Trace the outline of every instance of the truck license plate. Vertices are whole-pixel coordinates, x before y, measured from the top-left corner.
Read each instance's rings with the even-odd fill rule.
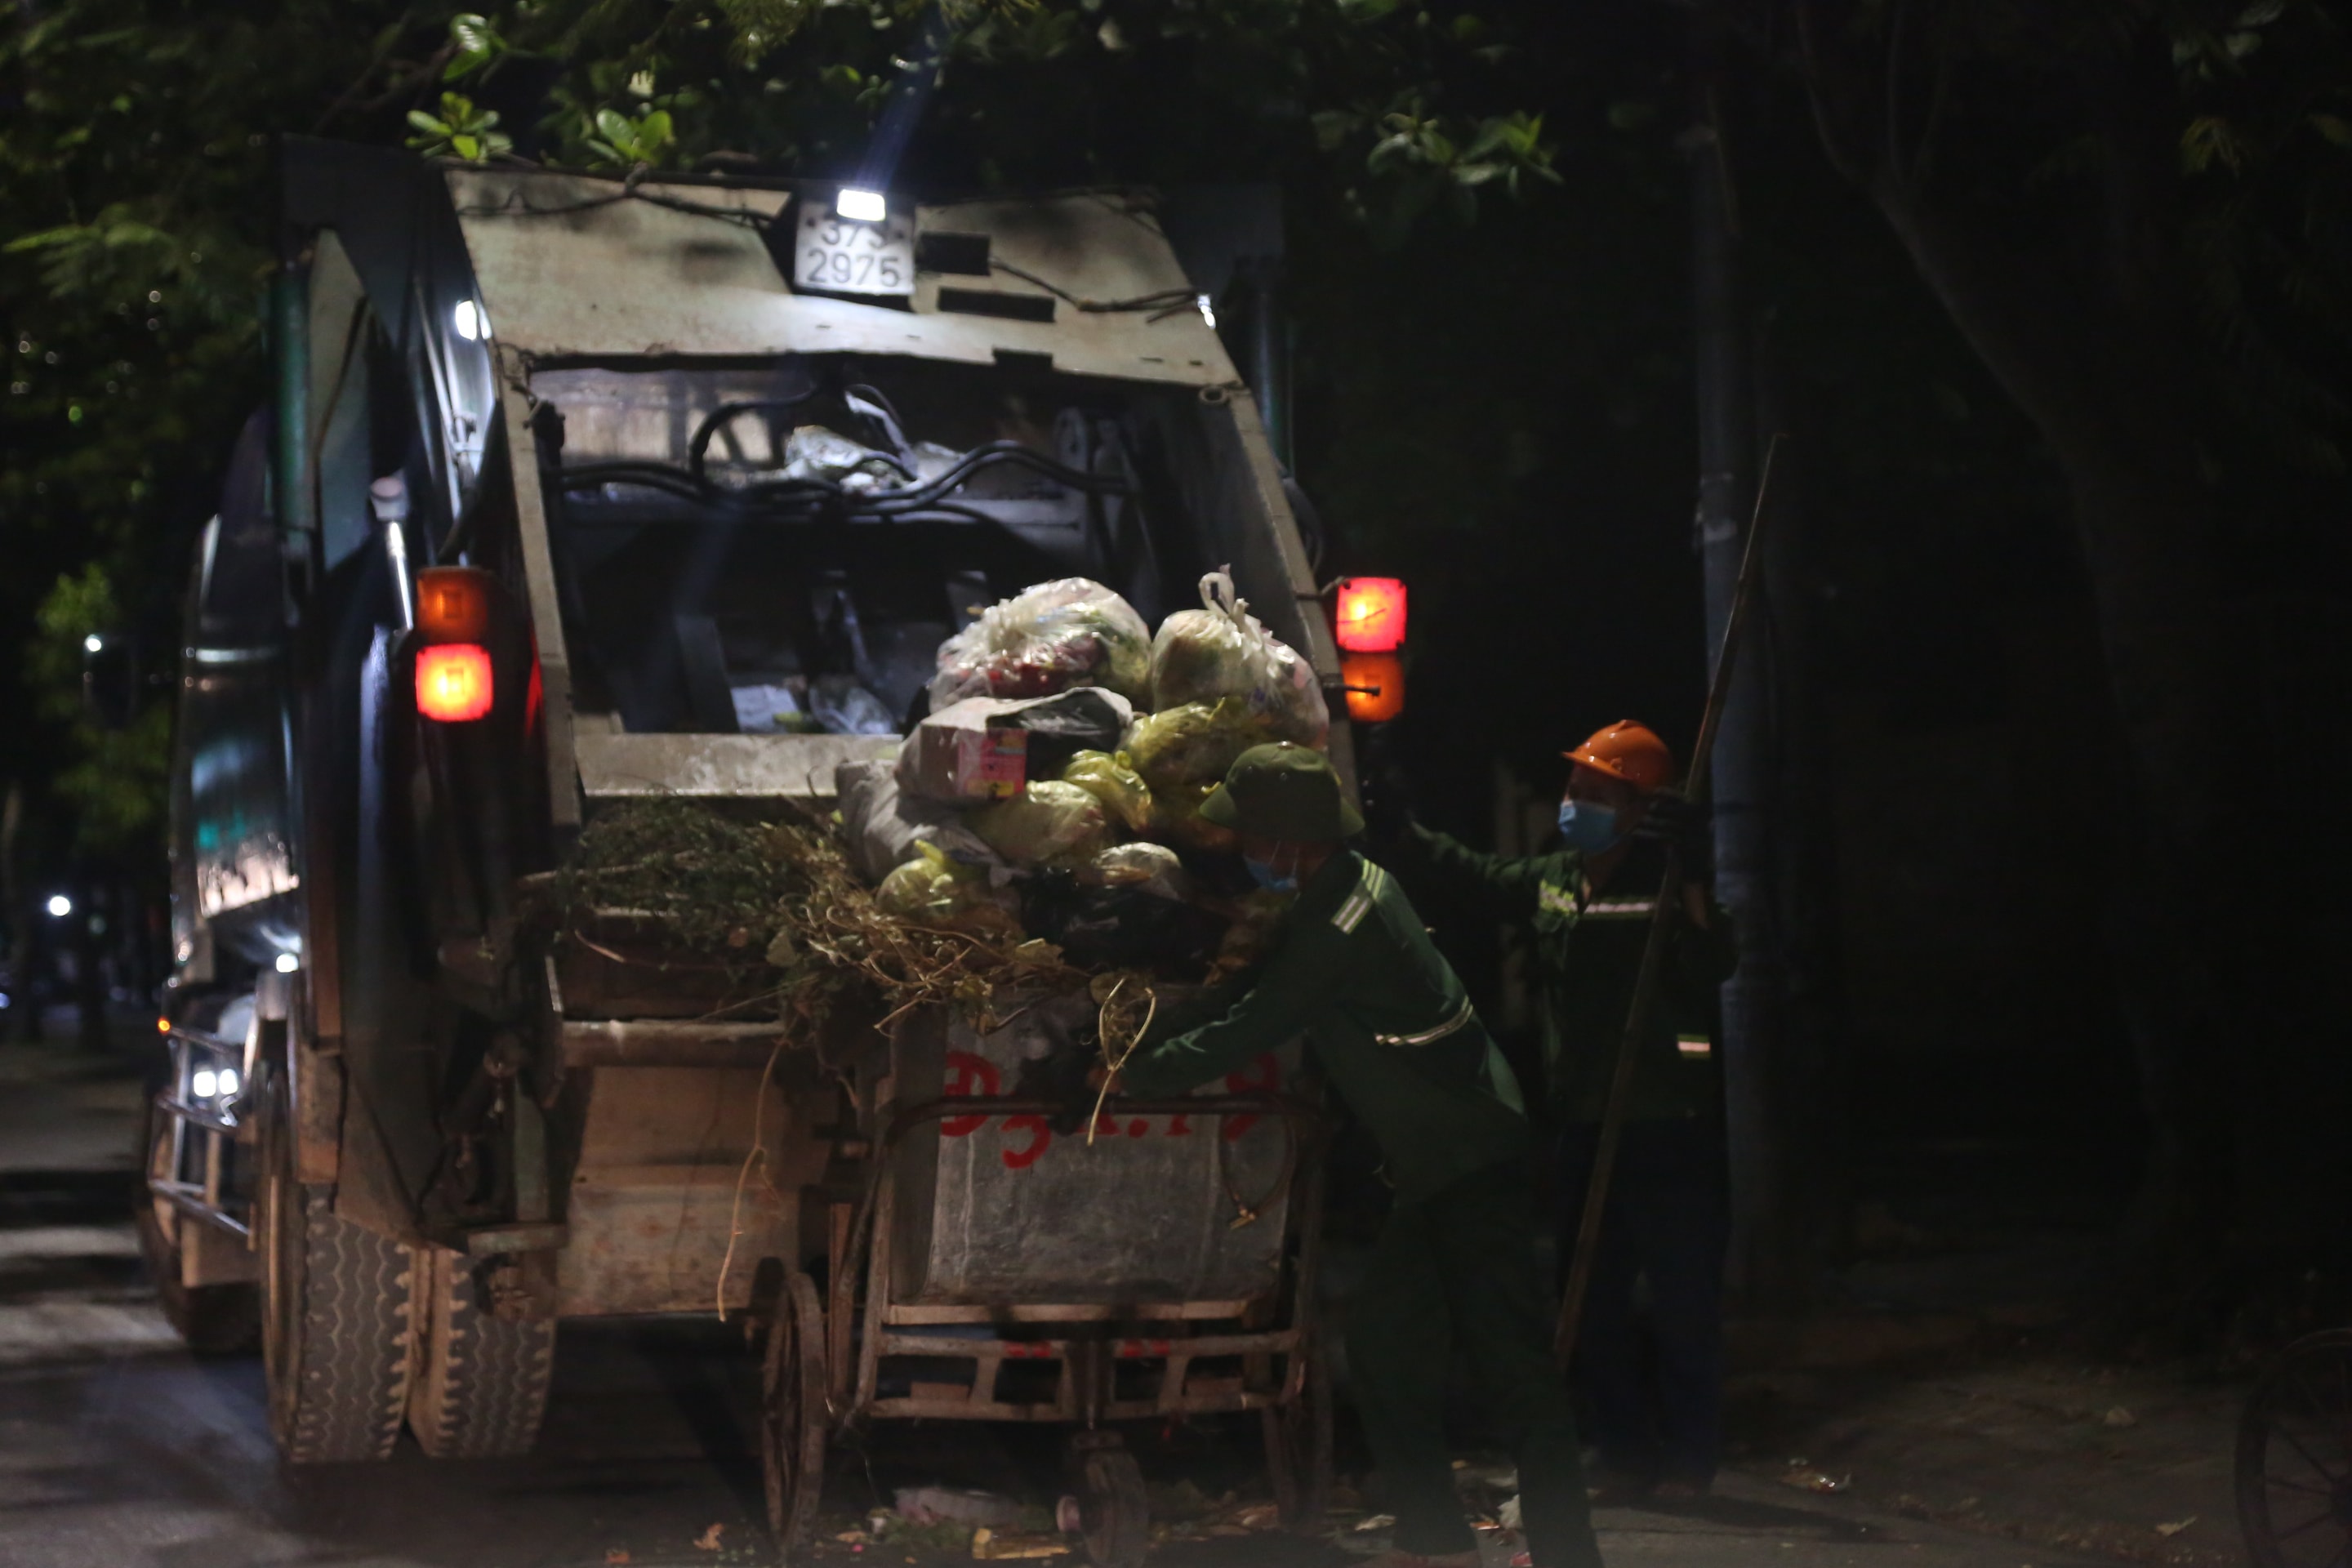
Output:
[[[878,224],[844,220],[821,203],[803,200],[795,246],[794,286],[802,289],[872,295],[911,295],[914,282],[914,226],[911,214],[893,214]]]

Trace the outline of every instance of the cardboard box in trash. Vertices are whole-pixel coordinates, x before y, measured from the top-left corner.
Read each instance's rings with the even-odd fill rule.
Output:
[[[1005,703],[988,698],[965,699],[922,721],[901,750],[897,765],[897,779],[903,794],[932,799],[977,801],[1013,796],[1025,791],[1027,731],[1003,720]]]
[[[1017,700],[968,697],[923,720],[900,751],[896,776],[902,794],[932,800],[980,801],[1022,795],[1030,777],[1055,778],[1071,755],[1082,749],[1115,750],[1133,710],[1125,699],[1098,688],[1077,688],[1052,696]]]

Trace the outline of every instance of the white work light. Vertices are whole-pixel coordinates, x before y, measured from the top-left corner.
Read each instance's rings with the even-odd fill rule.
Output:
[[[274,966],[277,973],[289,974],[295,973],[299,967],[299,959],[294,953],[280,953],[275,958]]]
[[[845,188],[837,195],[835,212],[841,218],[862,223],[881,223],[887,217],[887,208],[885,195],[878,192],[849,188]]]
[[[223,1098],[233,1097],[238,1090],[240,1080],[237,1069],[231,1068],[223,1068],[217,1072],[217,1093]]]
[[[209,1100],[214,1098],[218,1088],[219,1075],[212,1068],[196,1068],[191,1076],[191,1089],[194,1097],[200,1100]]]
[[[62,919],[71,914],[74,907],[72,900],[62,893],[50,896],[46,904],[47,912],[53,918]]]
[[[1205,292],[1196,296],[1196,306],[1206,325],[1213,331],[1216,327],[1217,323],[1211,296]]]
[[[86,653],[96,654],[101,651],[104,646],[104,640],[98,633],[87,634],[82,642]]]
[[[453,309],[453,327],[458,336],[466,342],[477,342],[487,334],[487,322],[482,313],[474,301],[469,299],[458,301]]]

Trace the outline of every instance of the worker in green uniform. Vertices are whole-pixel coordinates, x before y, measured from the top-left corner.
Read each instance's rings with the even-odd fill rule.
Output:
[[[1698,1495],[1712,1484],[1721,1448],[1722,1297],[1729,1205],[1718,1059],[1719,989],[1737,963],[1731,920],[1711,898],[1711,844],[1704,816],[1669,789],[1675,769],[1669,749],[1650,729],[1629,721],[1605,727],[1565,756],[1572,765],[1559,809],[1560,847],[1526,858],[1484,854],[1410,820],[1397,786],[1375,792],[1399,871],[1420,885],[1449,887],[1532,929],[1541,984],[1541,1046],[1559,1139],[1559,1236],[1563,1277],[1578,1226],[1670,841],[1683,847],[1684,906],[1673,928],[1668,967],[1641,1052],[1581,1321],[1573,1375],[1591,1405],[1602,1494]],[[1649,1281],[1648,1346],[1637,1313],[1637,1283]]]
[[[1396,1520],[1392,1550],[1375,1568],[1475,1568],[1476,1549],[1454,1489],[1443,1419],[1447,1367],[1456,1357],[1473,1374],[1518,1456],[1524,1522],[1534,1568],[1598,1568],[1570,1396],[1549,1354],[1549,1316],[1534,1265],[1528,1125],[1517,1084],[1453,972],[1391,877],[1341,843],[1363,826],[1326,758],[1310,749],[1284,742],[1246,751],[1200,808],[1204,819],[1239,831],[1245,860],[1261,885],[1297,892],[1276,949],[1252,984],[1213,990],[1196,1006],[1163,1016],[1123,1067],[1116,1089],[1148,1098],[1182,1093],[1300,1037],[1382,1152],[1395,1202],[1349,1313],[1347,1345],[1355,1398]]]

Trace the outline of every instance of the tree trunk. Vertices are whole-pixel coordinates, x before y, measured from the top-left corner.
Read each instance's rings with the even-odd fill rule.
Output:
[[[2112,927],[2126,1023],[2135,1043],[2153,1140],[2150,1165],[2131,1229],[2138,1264],[2126,1289],[2172,1300],[2209,1281],[2231,1220],[2238,1173],[2231,1131],[2242,1086],[2236,1073],[2263,1026],[2245,952],[2228,934],[2252,926],[2252,909],[2216,910],[2215,898],[2260,901],[2248,881],[2247,783],[2272,763],[2242,717],[2217,573],[2220,500],[2197,464],[2199,371],[2189,357],[2197,326],[2167,274],[2181,241],[2148,193],[2148,160],[2173,156],[2168,142],[2128,147],[2124,117],[2109,113],[2104,265],[2089,269],[2006,251],[1991,239],[1997,219],[1969,224],[1906,179],[1884,171],[1864,182],[1925,281],[1997,379],[2040,428],[2069,485],[2077,536],[2092,587],[2109,683],[2128,752],[2133,792],[2117,825],[2083,824],[2085,831],[2120,831],[2121,864]]]

